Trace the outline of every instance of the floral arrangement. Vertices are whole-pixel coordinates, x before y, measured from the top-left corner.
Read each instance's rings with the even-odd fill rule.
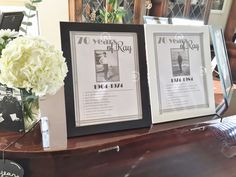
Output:
[[[2,52],[0,60],[1,67],[0,82],[10,87],[23,88],[31,92],[37,96],[42,96],[48,94],[55,94],[64,83],[64,79],[66,75],[68,70],[65,62],[65,58],[62,56],[62,52],[56,49],[51,45],[41,38],[24,36],[26,37],[19,37],[9,42],[6,47]]]
[[[37,121],[40,115],[38,98],[47,94],[55,94],[64,84],[64,78],[66,77],[68,70],[66,63],[61,51],[55,48],[55,47],[44,40],[38,37],[23,36],[19,37],[15,31],[7,30],[0,30],[0,83],[8,87],[13,88],[17,88],[21,90],[21,92],[24,122],[26,131]]]

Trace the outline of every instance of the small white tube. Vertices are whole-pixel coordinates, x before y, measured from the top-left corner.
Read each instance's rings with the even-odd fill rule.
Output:
[[[49,127],[48,118],[46,117],[41,117],[41,128],[42,140],[43,148],[50,148],[50,140],[49,131]]]

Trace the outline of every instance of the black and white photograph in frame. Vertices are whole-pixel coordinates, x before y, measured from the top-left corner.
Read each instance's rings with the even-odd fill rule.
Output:
[[[20,91],[17,89],[9,88],[2,85],[0,85],[0,131],[9,132],[23,132],[24,130],[24,124],[22,108],[21,104],[21,100]]]
[[[209,31],[207,26],[167,25],[153,25],[145,24],[146,45],[147,53],[150,96],[152,115],[152,123],[158,123],[176,120],[185,119],[207,115],[211,115],[215,114],[215,105],[213,87],[213,81],[211,69],[210,43],[209,38]]]
[[[2,12],[0,15],[0,29],[8,29],[18,31],[20,30],[20,27],[24,17],[24,13],[22,12]]]
[[[144,29],[142,25],[132,25],[100,24],[78,23],[61,22],[61,28],[62,48],[69,68],[69,72],[65,82],[65,96],[67,124],[68,137],[93,134],[145,127],[149,127],[151,123],[151,114],[149,100],[149,94],[147,78],[147,68],[144,38]]]
[[[177,76],[189,76],[190,74],[190,69],[189,56],[188,49],[172,48],[171,51],[171,56],[172,72],[174,77]]]
[[[103,50],[95,50],[95,54],[96,72],[96,81],[99,82],[118,82],[119,80],[119,65],[118,52],[117,50],[113,51]]]

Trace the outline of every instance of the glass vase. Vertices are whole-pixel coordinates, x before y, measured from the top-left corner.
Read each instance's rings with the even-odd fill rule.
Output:
[[[26,133],[31,127],[33,127],[34,126],[36,122],[40,119],[39,99],[39,97],[34,94],[30,91],[24,90],[26,89],[21,89],[21,98],[22,104],[23,116],[25,128]]]

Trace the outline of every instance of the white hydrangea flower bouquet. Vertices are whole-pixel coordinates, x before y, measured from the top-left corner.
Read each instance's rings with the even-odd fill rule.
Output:
[[[0,63],[1,68],[0,69],[0,83],[4,84],[9,87],[19,88],[21,90],[23,110],[25,125],[26,129],[30,128],[29,127],[36,118],[35,117],[38,113],[39,109],[38,98],[47,94],[55,94],[64,84],[64,78],[66,77],[68,70],[66,63],[61,51],[55,48],[55,47],[39,37],[34,37],[24,36],[22,37],[18,37],[8,42],[4,49],[3,48],[1,52]]]
[[[29,92],[31,92],[37,96],[43,96],[47,94],[55,94],[64,83],[64,79],[67,73],[67,67],[65,62],[65,58],[62,56],[62,52],[58,50],[53,46],[43,40],[39,38],[25,36],[27,37],[19,37],[9,42],[9,43],[3,51],[0,60],[1,67],[0,82],[7,85],[9,87],[14,87],[18,88],[25,89]]]

